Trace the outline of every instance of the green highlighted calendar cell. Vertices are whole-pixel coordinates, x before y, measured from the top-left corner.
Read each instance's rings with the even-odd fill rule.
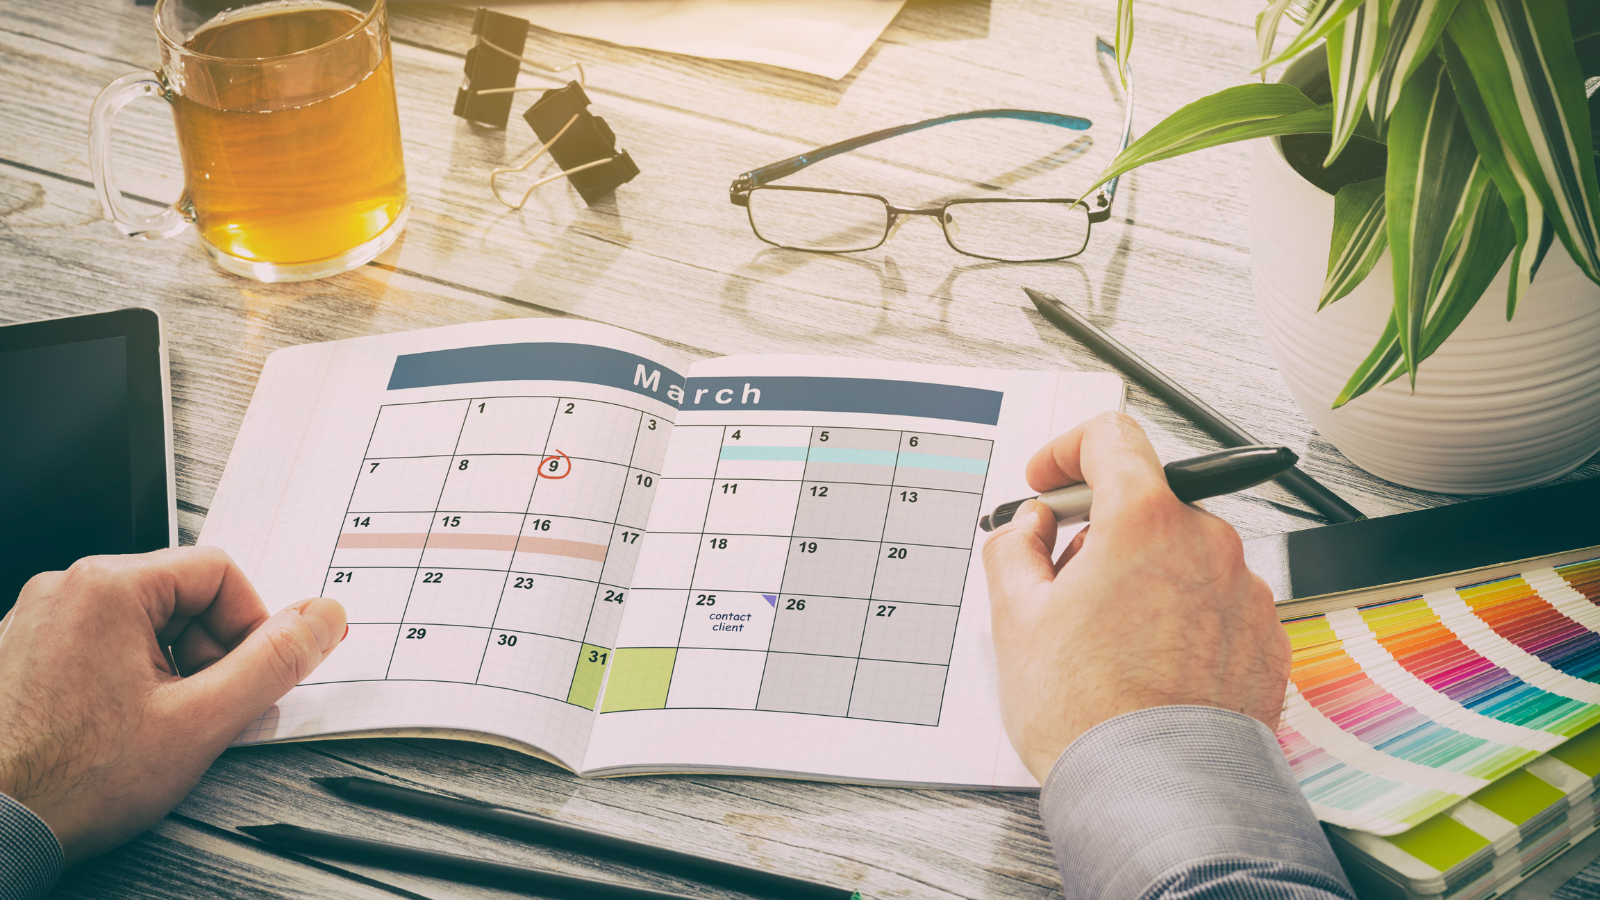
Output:
[[[616,651],[610,679],[607,685],[603,712],[611,712],[648,709],[660,709],[665,707],[677,652],[677,648],[621,648]]]
[[[567,702],[592,710],[596,703],[605,674],[610,652],[609,648],[584,643],[581,647]]]

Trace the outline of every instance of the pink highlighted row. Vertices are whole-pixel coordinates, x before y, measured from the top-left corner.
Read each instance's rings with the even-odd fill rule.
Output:
[[[341,549],[440,549],[510,551],[604,562],[608,548],[605,544],[540,537],[496,534],[446,533],[362,533],[342,533],[336,546]]]

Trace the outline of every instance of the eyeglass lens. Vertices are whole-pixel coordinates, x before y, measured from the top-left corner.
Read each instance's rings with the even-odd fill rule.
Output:
[[[764,240],[783,247],[805,250],[839,252],[871,249],[881,244],[887,234],[888,214],[886,204],[876,197],[821,191],[764,188],[750,191],[748,209],[752,229]]]
[[[1038,201],[978,200],[949,203],[942,224],[952,248],[969,255],[1009,261],[1047,260],[1075,256],[1086,247],[1090,227],[1087,210],[1080,204],[1052,200]],[[879,246],[888,234],[889,216],[886,204],[875,196],[806,189],[760,188],[750,191],[748,209],[751,225],[759,237],[778,246],[803,250],[835,252],[866,250]]]
[[[1081,204],[1054,201],[951,202],[946,208],[943,224],[951,246],[961,252],[976,256],[1009,261],[1044,260],[1075,256],[1086,247],[1090,226],[1087,209]]]

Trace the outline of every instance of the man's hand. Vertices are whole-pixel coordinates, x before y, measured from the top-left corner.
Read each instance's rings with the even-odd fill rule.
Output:
[[[1115,413],[1100,416],[1055,439],[1027,463],[1027,483],[1039,492],[1084,481],[1093,487],[1092,525],[1070,543],[1059,562],[1051,561],[1058,525],[1043,503],[1029,502],[984,547],[998,660],[1002,716],[1009,737],[1027,768],[1043,783],[1060,752],[1090,727],[1124,713],[1164,705],[1205,705],[1240,711],[1275,728],[1281,713],[1291,650],[1266,584],[1246,568],[1238,535],[1228,524],[1201,509],[1180,503],[1168,488],[1161,467],[1142,430],[1129,416]]]
[[[248,579],[223,551],[211,548],[182,548],[131,556],[86,558],[65,571],[39,574],[24,587],[13,610],[0,624],[0,791],[22,802],[42,818],[60,840],[68,865],[118,845],[149,827],[181,800],[225,747],[288,690],[312,672],[345,634],[345,613],[337,602],[321,598],[300,602],[270,617]],[[182,677],[172,673],[163,648],[170,645]]]

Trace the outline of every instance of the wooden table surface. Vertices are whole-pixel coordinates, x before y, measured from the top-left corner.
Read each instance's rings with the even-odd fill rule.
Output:
[[[1114,153],[1120,102],[1092,40],[1113,33],[1113,0],[912,0],[852,73],[840,82],[763,66],[650,53],[534,30],[527,52],[540,60],[585,62],[591,97],[643,171],[612,198],[587,208],[564,183],[543,188],[521,213],[500,208],[487,193],[487,169],[523,157],[535,140],[518,118],[505,131],[475,127],[449,114],[470,39],[470,7],[393,2],[393,52],[413,210],[403,239],[369,266],[322,282],[268,286],[225,275],[205,258],[192,231],[159,243],[126,240],[103,218],[86,165],[89,104],[105,82],[156,62],[150,10],[125,0],[0,0],[0,323],[142,305],[164,315],[170,339],[181,539],[197,537],[266,354],[295,344],[488,319],[567,316],[631,328],[698,358],[737,353],[802,352],[1036,370],[1105,368],[1037,315],[1020,287],[1038,287],[1070,302],[1262,439],[1296,448],[1307,470],[1371,515],[1450,502],[1383,482],[1357,469],[1313,432],[1279,380],[1252,308],[1248,251],[1248,148],[1233,145],[1159,164],[1124,178],[1114,211],[1078,260],[1041,264],[995,264],[954,254],[929,222],[914,221],[880,251],[832,257],[777,250],[758,241],[727,196],[728,181],[748,169],[851,135],[949,112],[990,107],[1040,108],[1089,116],[1099,125],[1083,133],[1018,122],[968,122],[910,136],[811,168],[797,183],[874,188],[907,205],[949,196],[995,193],[1066,196],[1086,186]],[[1051,897],[1060,885],[1031,794],[894,790],[735,777],[645,777],[589,781],[520,754],[463,742],[353,739],[230,750],[184,803],[146,836],[66,874],[57,897],[499,897],[498,892],[260,852],[234,825],[283,821],[365,834],[723,896],[625,870],[343,805],[308,784],[309,775],[373,774],[546,812],[567,821],[859,888],[869,897]],[[1136,125],[1141,130],[1199,95],[1246,80],[1256,0],[1140,0],[1138,11]],[[182,188],[169,115],[158,102],[142,101],[122,116],[117,145],[125,192],[155,207]],[[1271,485],[1209,504],[1247,536],[1315,526],[1322,520]],[[1213,449],[1203,434],[1135,388],[1128,404],[1167,459]]]

